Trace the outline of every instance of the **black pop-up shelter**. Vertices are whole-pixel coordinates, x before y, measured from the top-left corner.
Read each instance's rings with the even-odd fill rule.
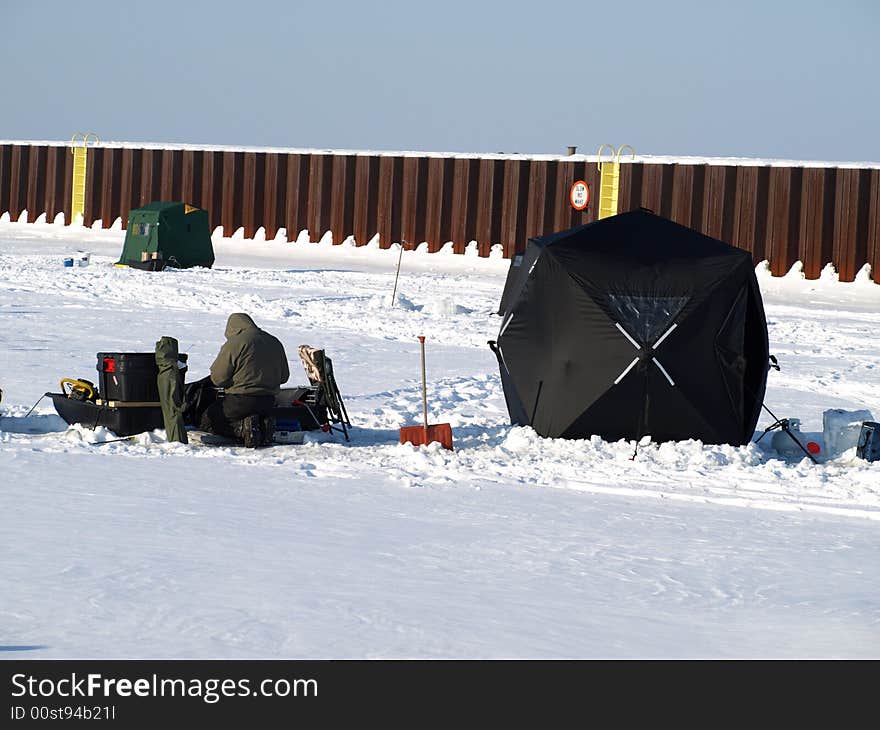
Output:
[[[698,439],[706,443],[745,444],[752,438],[765,392],[769,356],[766,320],[750,254],[645,210],[637,210],[531,240],[522,256],[512,261],[501,302],[502,322],[497,342],[490,343],[498,358],[504,392],[513,424],[531,425],[542,436],[576,438],[598,435],[608,440],[637,439],[649,434],[655,441]]]
[[[153,202],[138,209],[130,211],[124,245],[118,264],[154,271],[161,270],[168,266],[176,268],[187,268],[196,266],[211,267],[214,261],[214,255],[207,211],[181,202]]]

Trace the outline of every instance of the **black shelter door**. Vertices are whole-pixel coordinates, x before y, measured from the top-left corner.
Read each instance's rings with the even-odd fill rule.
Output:
[[[606,396],[588,409],[570,431],[585,430],[612,439],[650,435],[656,441],[695,439],[710,443],[743,441],[742,367],[744,299],[743,286],[735,277],[715,284],[713,289],[695,294],[653,294],[645,292],[607,294],[608,312],[619,334],[631,346],[629,362],[614,378]]]
[[[619,383],[638,362],[650,360],[663,374],[671,386],[675,386],[675,382],[657,358],[656,350],[677,326],[674,321],[688,302],[690,296],[663,296],[608,294],[608,300],[610,308],[617,318],[615,325],[621,333],[635,348],[636,354],[627,367],[615,380],[615,384]]]

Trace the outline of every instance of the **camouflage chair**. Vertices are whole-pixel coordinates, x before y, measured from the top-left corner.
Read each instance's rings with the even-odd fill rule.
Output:
[[[333,372],[332,360],[326,356],[324,350],[311,347],[307,345],[302,345],[297,349],[301,359],[312,389],[313,404],[326,407],[330,423],[331,430],[340,430],[348,441],[349,439],[348,429],[351,425],[346,409]],[[334,429],[333,424],[337,424],[340,429]]]

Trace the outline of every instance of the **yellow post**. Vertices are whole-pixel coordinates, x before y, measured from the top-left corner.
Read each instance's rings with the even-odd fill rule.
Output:
[[[94,137],[95,145],[99,141],[97,135],[91,133],[83,134],[78,132],[73,135],[71,141],[71,150],[73,155],[72,182],[71,218],[68,224],[71,224],[84,217],[88,142],[90,137]]]
[[[602,219],[615,215],[617,211],[617,205],[619,181],[619,171],[614,159],[614,149],[611,145],[603,144],[599,149],[597,166],[600,173],[600,187],[598,219]],[[609,148],[612,153],[611,161],[602,161],[602,154],[605,148]]]
[[[611,145],[604,144],[599,148],[597,165],[600,172],[600,193],[598,218],[602,219],[616,215],[618,211],[619,185],[620,159],[621,152],[626,148],[630,150],[634,160],[634,149],[629,145],[623,145],[615,151]],[[602,151],[607,147],[613,151],[612,161],[601,161]]]

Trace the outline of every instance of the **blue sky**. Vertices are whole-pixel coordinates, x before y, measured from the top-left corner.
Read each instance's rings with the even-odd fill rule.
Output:
[[[562,153],[569,144],[591,154],[602,143],[633,145],[638,153],[864,161],[880,161],[880,4],[873,0],[729,2],[619,0],[615,3],[486,1],[283,2],[274,0],[130,3],[105,1],[27,3],[22,0],[0,0],[4,21],[0,61],[4,81],[0,111],[0,139],[67,139],[76,131],[94,131],[104,140],[298,147],[471,152]]]

